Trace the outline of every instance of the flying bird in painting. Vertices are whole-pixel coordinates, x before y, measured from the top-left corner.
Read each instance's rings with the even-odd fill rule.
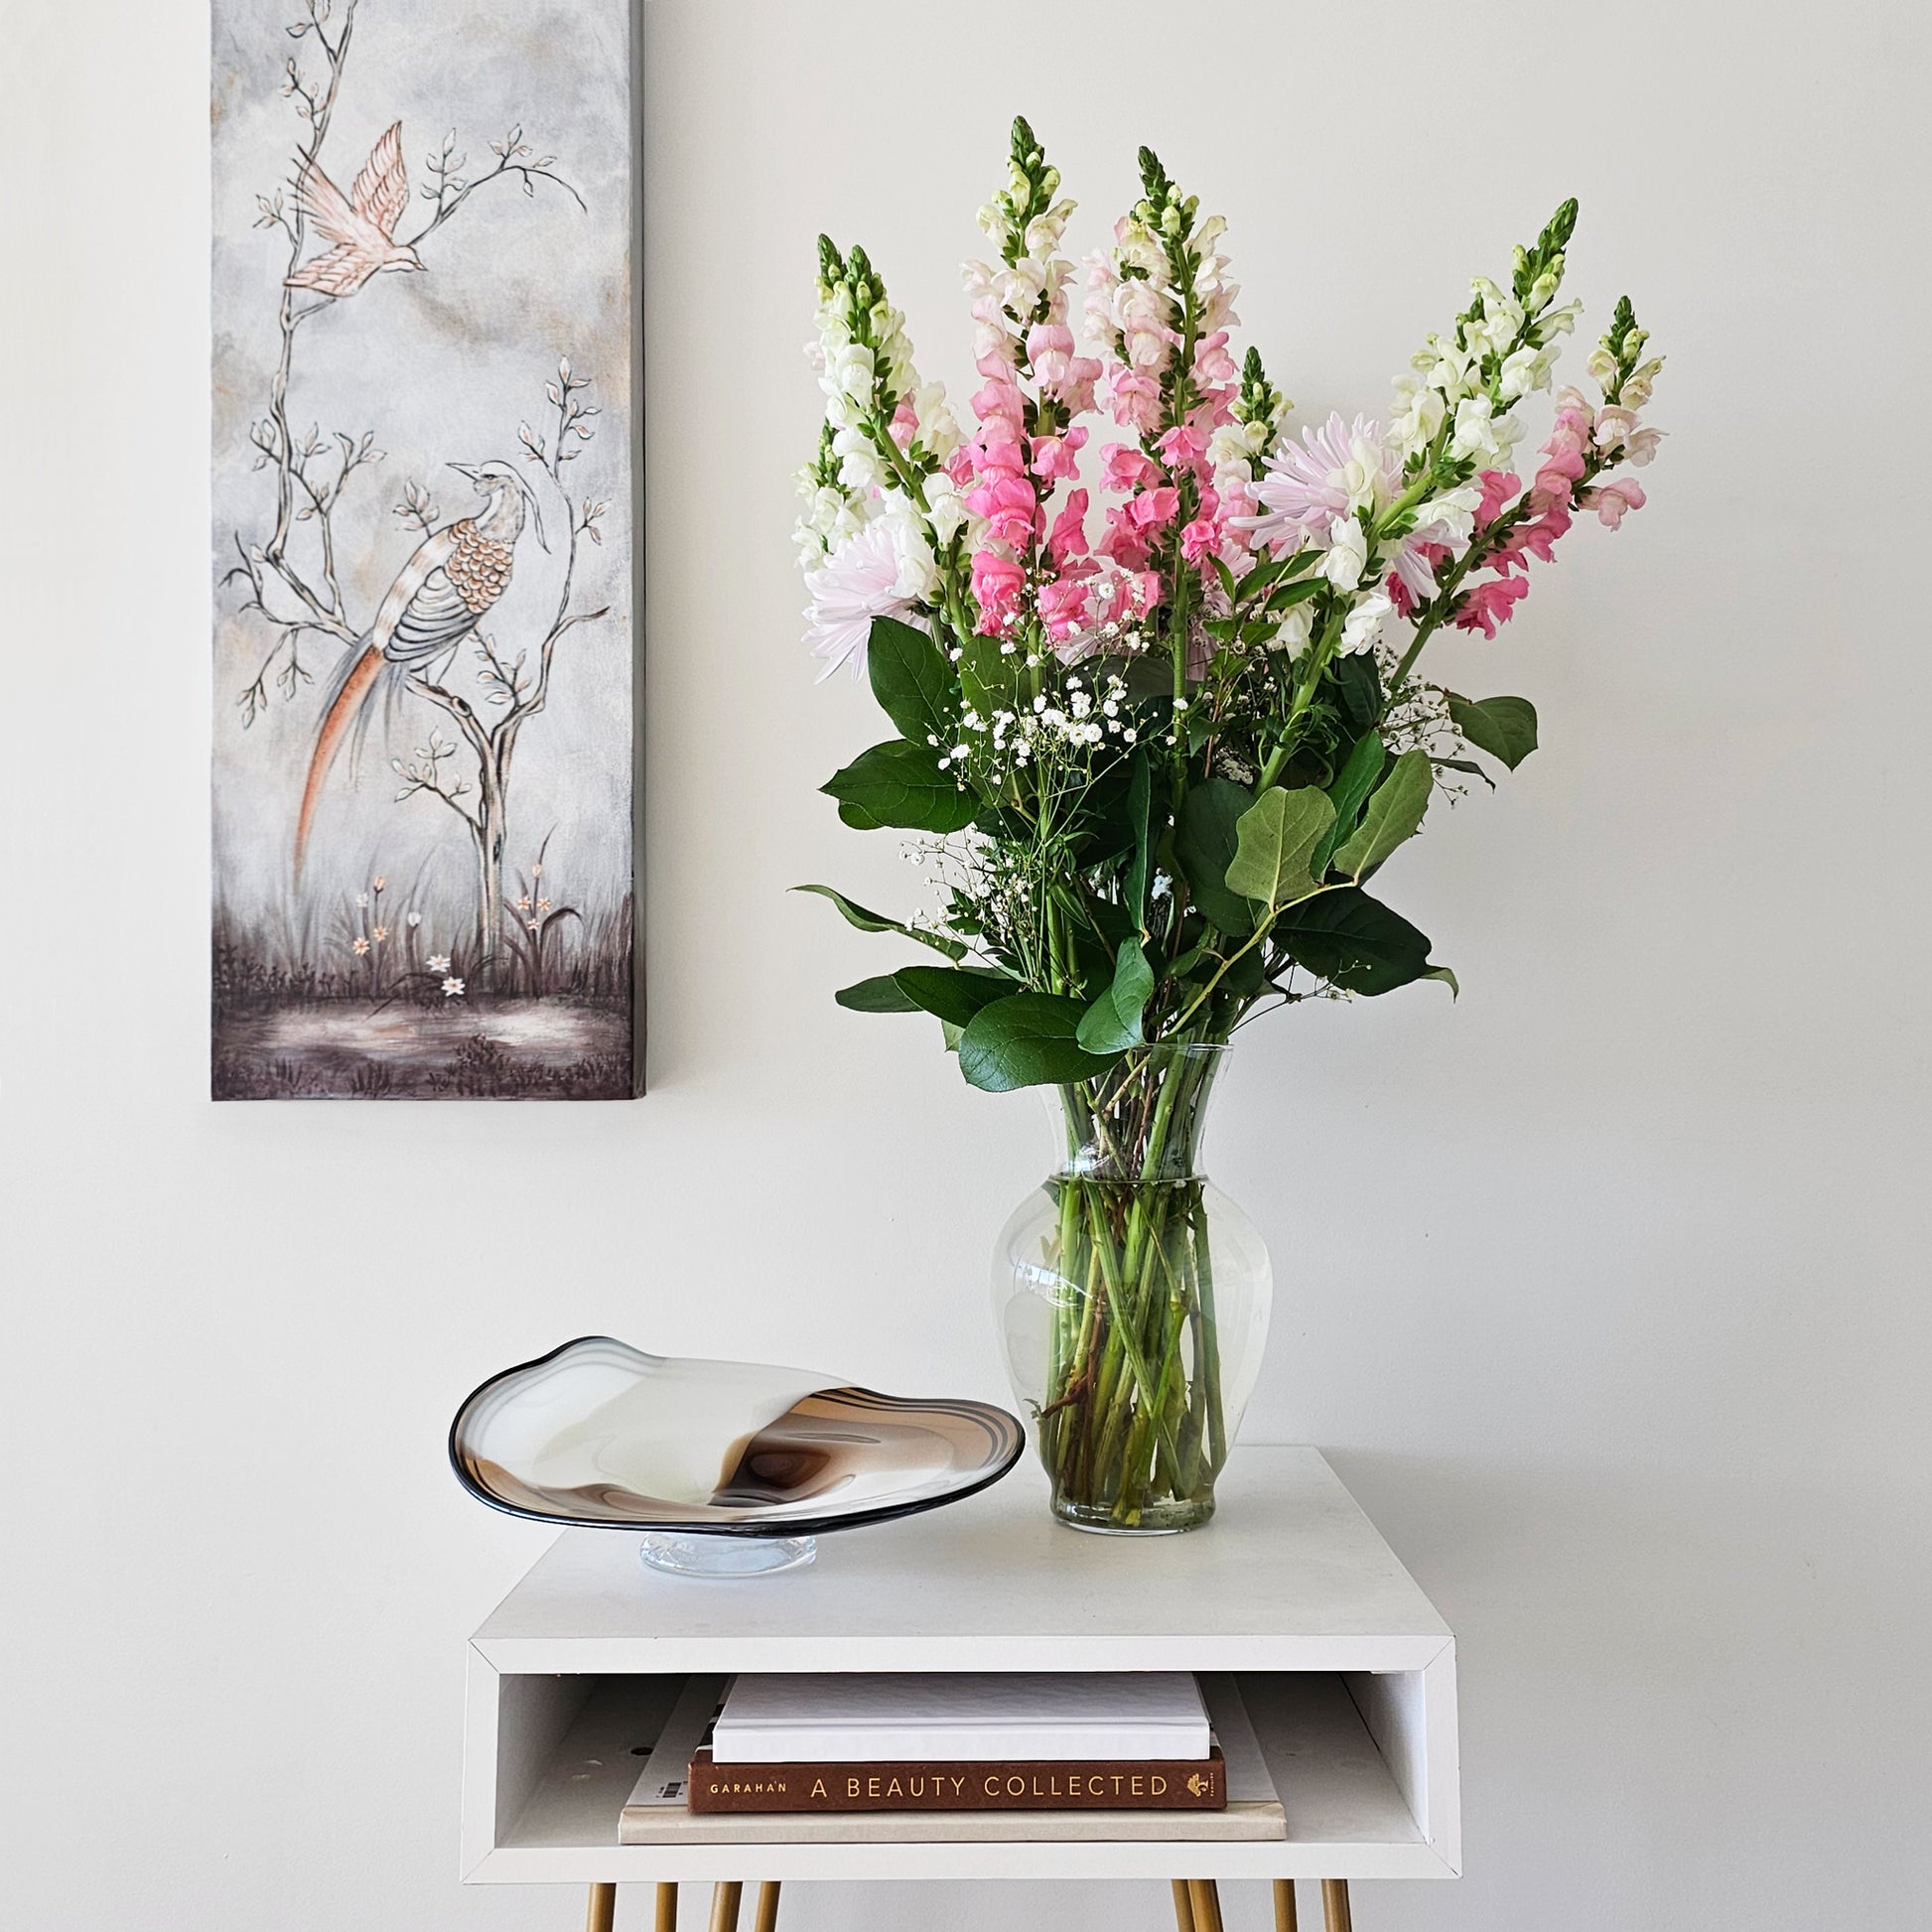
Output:
[[[508,588],[527,510],[539,544],[548,550],[537,500],[524,477],[508,462],[496,460],[476,467],[451,464],[484,498],[484,507],[475,516],[458,519],[425,537],[385,593],[370,630],[347,651],[332,685],[306,778],[295,841],[295,868],[299,876],[325,781],[343,742],[367,705],[380,679],[397,682],[449,658]]]
[[[395,122],[379,137],[345,198],[314,160],[305,161],[293,186],[298,208],[333,247],[288,275],[284,286],[311,289],[337,299],[352,295],[378,271],[422,271],[426,267],[412,246],[396,244],[392,235],[408,199],[408,177],[401,145],[400,122]]]

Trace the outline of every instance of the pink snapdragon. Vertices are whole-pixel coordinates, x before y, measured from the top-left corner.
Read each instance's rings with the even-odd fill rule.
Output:
[[[1115,421],[1122,427],[1150,435],[1159,430],[1162,416],[1162,393],[1158,378],[1126,366],[1116,366],[1107,374],[1108,402]]]
[[[918,432],[918,423],[912,397],[907,394],[899,398],[889,426],[891,439],[902,454],[909,449]]]
[[[1580,508],[1594,511],[1603,525],[1613,530],[1619,527],[1624,516],[1631,510],[1641,508],[1646,500],[1644,491],[1633,478],[1616,478],[1583,491],[1578,499]]]
[[[1196,343],[1193,356],[1192,371],[1197,385],[1203,389],[1236,381],[1238,377],[1237,365],[1227,351],[1228,331],[1217,330],[1200,338]]]
[[[1072,426],[1057,436],[1036,436],[1032,441],[1032,471],[1035,476],[1044,482],[1071,481],[1077,476],[1076,456],[1088,440],[1088,431],[1082,426]]]
[[[1205,459],[1209,438],[1208,431],[1191,422],[1173,427],[1160,437],[1155,446],[1161,453],[1172,473],[1190,471],[1203,485],[1208,482],[1210,471]]]
[[[1041,517],[1034,487],[1022,477],[993,472],[965,495],[966,509],[984,520],[986,536],[1015,550],[1025,549],[1035,537]]]
[[[1475,515],[1476,525],[1487,528],[1523,487],[1520,479],[1510,472],[1487,470],[1480,473],[1476,480],[1482,494]]]
[[[1084,520],[1090,503],[1086,489],[1074,488],[1068,495],[1053,523],[1046,539],[1048,557],[1056,573],[1066,574],[1073,560],[1087,558],[1088,552]]]
[[[1513,569],[1527,570],[1527,558],[1533,556],[1544,562],[1554,562],[1554,545],[1572,526],[1572,513],[1568,505],[1551,503],[1535,518],[1518,524],[1511,529],[1488,561],[1498,570],[1506,573]]]
[[[1143,450],[1132,444],[1114,443],[1103,446],[1102,480],[1105,487],[1120,493],[1131,493],[1159,481],[1161,470]]]
[[[1095,547],[1095,554],[1112,559],[1124,570],[1138,572],[1145,568],[1150,558],[1150,544],[1145,529],[1135,520],[1130,503],[1110,506],[1106,512],[1107,527]]]
[[[1090,586],[1084,578],[1067,576],[1040,587],[1037,602],[1039,615],[1048,638],[1057,645],[1067,642],[1087,623],[1090,616]]]
[[[1151,537],[1171,524],[1178,511],[1178,490],[1171,484],[1145,489],[1133,497],[1125,507],[1135,527]]]
[[[1018,617],[1026,586],[1025,572],[1017,562],[995,550],[982,548],[974,552],[971,563],[972,591],[981,613],[976,629],[983,634],[999,634],[1008,628]]]
[[[1515,606],[1528,592],[1527,578],[1500,576],[1487,579],[1470,589],[1459,602],[1451,621],[1457,628],[1481,630],[1485,637],[1494,637],[1499,626],[1509,621]]]

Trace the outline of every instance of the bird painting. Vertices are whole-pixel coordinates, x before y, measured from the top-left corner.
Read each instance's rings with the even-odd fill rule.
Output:
[[[375,274],[387,271],[423,271],[426,267],[412,246],[395,243],[392,235],[408,200],[408,179],[398,120],[379,137],[345,197],[313,159],[303,163],[293,186],[297,207],[332,247],[286,276],[285,287],[313,290],[338,300],[353,295]]]
[[[515,548],[528,515],[539,544],[548,549],[537,499],[521,473],[509,462],[494,460],[479,466],[449,465],[484,497],[484,508],[428,534],[400,570],[383,598],[371,628],[346,653],[334,679],[308,769],[298,817],[294,857],[298,878],[326,780],[345,738],[362,715],[381,678],[399,681],[448,659],[510,586]]]

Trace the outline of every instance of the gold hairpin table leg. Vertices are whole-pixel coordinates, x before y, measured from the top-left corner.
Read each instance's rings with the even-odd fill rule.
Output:
[[[1272,1882],[1275,1920],[1275,1932],[1298,1932],[1298,1914],[1294,1880],[1278,1879]]]
[[[677,1919],[678,1887],[675,1882],[659,1882],[655,1889],[655,1909],[654,1932],[676,1932]]]
[[[718,1881],[714,1887],[710,1932],[736,1932],[739,1916],[743,1887],[740,1881]]]
[[[759,1887],[755,1920],[755,1932],[775,1932],[777,1922],[780,1891],[780,1881],[763,1881]]]
[[[595,1883],[590,1886],[585,1932],[612,1932],[614,1922],[616,1898],[616,1885],[608,1883]]]
[[[1321,1885],[1325,1932],[1352,1932],[1352,1924],[1347,1880],[1323,1879]]]
[[[1188,1881],[1179,1879],[1171,1880],[1177,1932],[1194,1932],[1194,1923]]]
[[[1213,1880],[1192,1879],[1188,1881],[1192,1918],[1193,1932],[1224,1932],[1219,1902],[1217,1883]]]

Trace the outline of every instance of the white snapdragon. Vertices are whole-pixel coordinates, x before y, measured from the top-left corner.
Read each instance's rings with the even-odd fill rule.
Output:
[[[1449,406],[1475,392],[1474,365],[1478,358],[1459,344],[1432,333],[1424,347],[1412,359],[1412,367],[1428,386],[1438,391]]]
[[[1367,551],[1366,535],[1359,521],[1353,516],[1335,515],[1330,524],[1328,533],[1329,543],[1320,567],[1321,575],[1338,590],[1351,591],[1358,585],[1366,565]]]
[[[1503,359],[1498,380],[1498,394],[1503,402],[1510,403],[1533,391],[1549,388],[1558,351],[1555,347],[1525,345],[1513,351]]]
[[[1301,651],[1307,644],[1312,632],[1313,615],[1311,601],[1305,600],[1290,608],[1283,618],[1274,635],[1268,640],[1267,648],[1295,654]]]
[[[1378,587],[1359,600],[1353,607],[1344,621],[1337,648],[1344,655],[1369,650],[1375,642],[1383,622],[1393,612],[1393,603],[1387,592]]]
[[[1391,434],[1405,460],[1427,447],[1438,434],[1447,415],[1447,405],[1443,392],[1434,386],[1420,373],[1405,373],[1395,377],[1397,404],[1391,423]]]
[[[1466,398],[1457,405],[1449,449],[1451,456],[1478,460],[1487,467],[1503,467],[1521,432],[1519,423],[1509,415],[1495,416],[1490,398],[1485,394]]]
[[[891,474],[870,435],[857,426],[840,428],[833,440],[832,450],[840,459],[839,483],[848,489],[863,493],[885,487],[891,480]]]
[[[963,442],[962,432],[949,406],[943,381],[934,380],[920,386],[913,396],[913,407],[919,441],[928,454],[942,462]]]
[[[928,477],[924,483],[928,521],[936,544],[943,547],[961,527],[969,521],[969,514],[960,491],[949,477],[941,471]]]
[[[864,521],[856,507],[840,488],[819,482],[813,469],[809,467],[798,474],[799,493],[804,506],[795,528],[795,539],[806,567],[813,567],[840,541],[858,531]]]
[[[1521,332],[1526,319],[1523,307],[1486,277],[1476,277],[1470,285],[1478,299],[1480,315],[1463,326],[1464,340],[1475,356],[1503,356]]]
[[[1473,517],[1482,500],[1480,487],[1472,483],[1445,491],[1417,508],[1413,541],[1446,544],[1457,550],[1467,544],[1473,532]]]

